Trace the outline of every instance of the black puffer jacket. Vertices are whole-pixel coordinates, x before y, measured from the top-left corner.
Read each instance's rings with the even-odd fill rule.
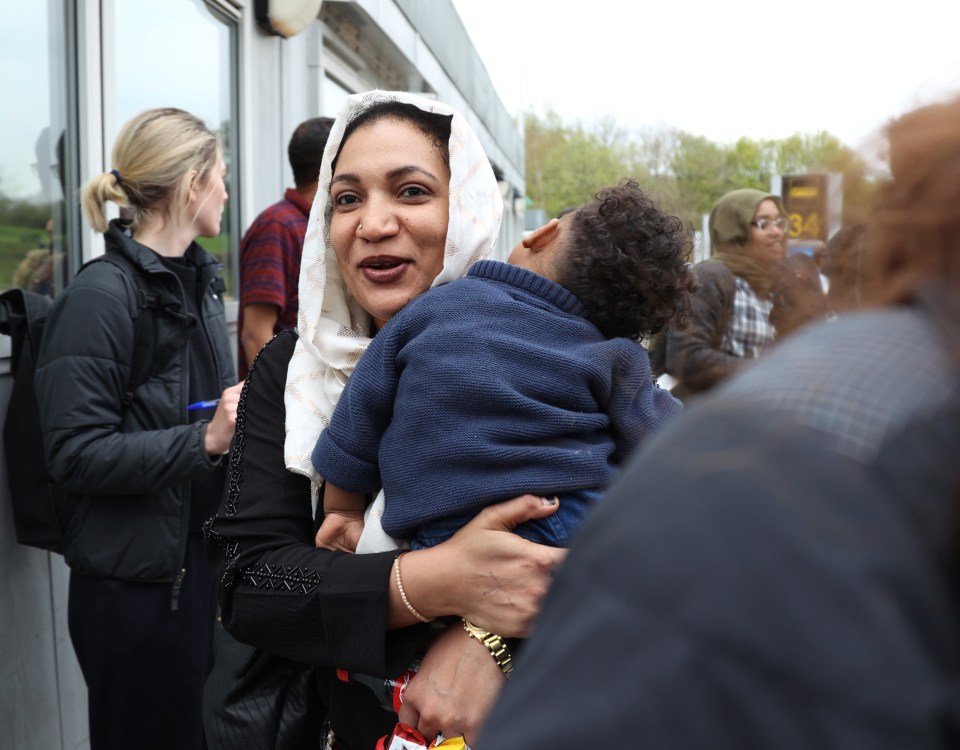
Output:
[[[186,253],[196,262],[205,290],[201,322],[184,313],[184,292],[178,278],[148,248],[131,240],[114,221],[105,236],[108,251],[120,252],[142,270],[146,292],[159,295],[165,308],[155,313],[156,345],[151,377],[130,395],[129,406],[124,408],[135,344],[136,286],[124,271],[112,263],[98,262],[83,270],[56,301],[49,317],[38,359],[36,382],[48,467],[55,481],[78,498],[78,507],[69,524],[65,558],[70,567],[85,574],[140,581],[173,581],[182,565],[189,514],[191,480],[216,467],[221,459],[211,460],[204,448],[205,422],[191,424],[188,419],[189,365],[186,329],[201,324],[217,360],[219,382],[209,384],[217,394],[236,380],[221,296],[213,288],[220,267],[215,258],[194,242]]]

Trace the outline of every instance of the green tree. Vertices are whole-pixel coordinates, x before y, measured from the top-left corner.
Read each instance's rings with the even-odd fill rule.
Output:
[[[873,199],[877,177],[862,158],[832,135],[822,131],[812,135],[796,134],[779,142],[776,162],[780,174],[828,172],[837,172],[843,175],[843,224],[857,223],[864,220]]]
[[[598,188],[629,176],[639,181],[660,203],[663,208],[681,217],[689,227],[700,228],[702,218],[723,194],[737,188],[769,189],[773,175],[828,171],[844,174],[844,222],[859,221],[872,200],[875,177],[864,160],[829,133],[797,134],[781,140],[754,140],[744,137],[731,144],[718,144],[704,137],[666,127],[650,127],[628,135],[610,115],[599,120],[591,127],[565,124],[556,112],[549,110],[541,116],[529,111],[525,116],[527,193],[532,205],[553,216],[565,207],[586,202]]]
[[[768,190],[772,175],[776,167],[776,145],[770,141],[757,141],[744,137],[725,149],[727,164],[727,180],[732,189],[739,187]]]
[[[555,161],[550,157],[556,150],[562,150],[566,129],[556,112],[548,111],[542,119],[532,112],[526,113],[524,123],[525,147],[526,193],[535,207],[545,208],[545,199],[548,193],[551,177],[548,173],[548,161]]]
[[[717,198],[725,192],[728,184],[727,174],[728,170],[727,157],[723,148],[703,137],[680,131],[677,135],[677,145],[671,165],[671,170],[678,184],[679,193],[682,199],[682,219],[696,226],[698,216],[709,211]]]
[[[526,113],[525,124],[527,184],[526,191],[534,206],[543,208],[548,216],[554,216],[564,208],[586,202],[601,187],[618,182],[622,177],[637,176],[629,171],[631,146],[625,134],[610,117],[601,120],[594,130],[579,124],[571,126],[563,124],[556,112],[549,111],[542,117],[532,112]]]

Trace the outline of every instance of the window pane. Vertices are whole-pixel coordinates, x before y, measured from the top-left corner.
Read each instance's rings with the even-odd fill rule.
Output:
[[[66,159],[66,149],[65,57],[69,46],[66,39],[62,0],[44,2],[12,3],[4,11],[4,21],[0,26],[0,69],[8,72],[0,78],[0,96],[5,103],[16,103],[15,110],[0,118],[0,291],[20,286],[52,297],[67,279],[66,243],[67,231],[65,208],[72,222],[76,218],[75,206],[64,206],[64,195],[74,193],[65,189]],[[23,32],[30,29],[41,30],[40,34]]]
[[[339,113],[346,100],[351,93],[338,82],[328,75],[324,77],[322,90],[323,116],[336,117]]]
[[[115,0],[114,68],[116,100],[115,133],[129,119],[145,109],[168,106],[182,108],[199,117],[221,136],[228,171],[227,188],[231,198],[237,199],[236,140],[236,101],[234,79],[236,51],[236,24],[215,13],[201,0]],[[239,235],[234,200],[228,200],[221,226],[221,234],[215,238],[198,238],[199,242],[222,261],[229,295],[233,293],[236,250]]]

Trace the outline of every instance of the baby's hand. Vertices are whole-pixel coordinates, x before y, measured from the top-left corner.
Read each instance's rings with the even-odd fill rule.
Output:
[[[354,553],[364,527],[363,514],[343,511],[328,511],[316,535],[315,542],[317,547],[347,552]]]

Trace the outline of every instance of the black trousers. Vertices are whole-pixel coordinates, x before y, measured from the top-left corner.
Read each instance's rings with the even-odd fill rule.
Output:
[[[212,666],[212,636],[215,613],[215,597],[212,577],[204,555],[202,536],[190,533],[185,562],[186,571],[176,612],[171,610],[172,584],[141,583],[94,577],[71,572],[68,611],[70,636],[88,688],[90,743],[91,750],[202,750],[206,747],[202,726],[202,698],[204,682]]]

